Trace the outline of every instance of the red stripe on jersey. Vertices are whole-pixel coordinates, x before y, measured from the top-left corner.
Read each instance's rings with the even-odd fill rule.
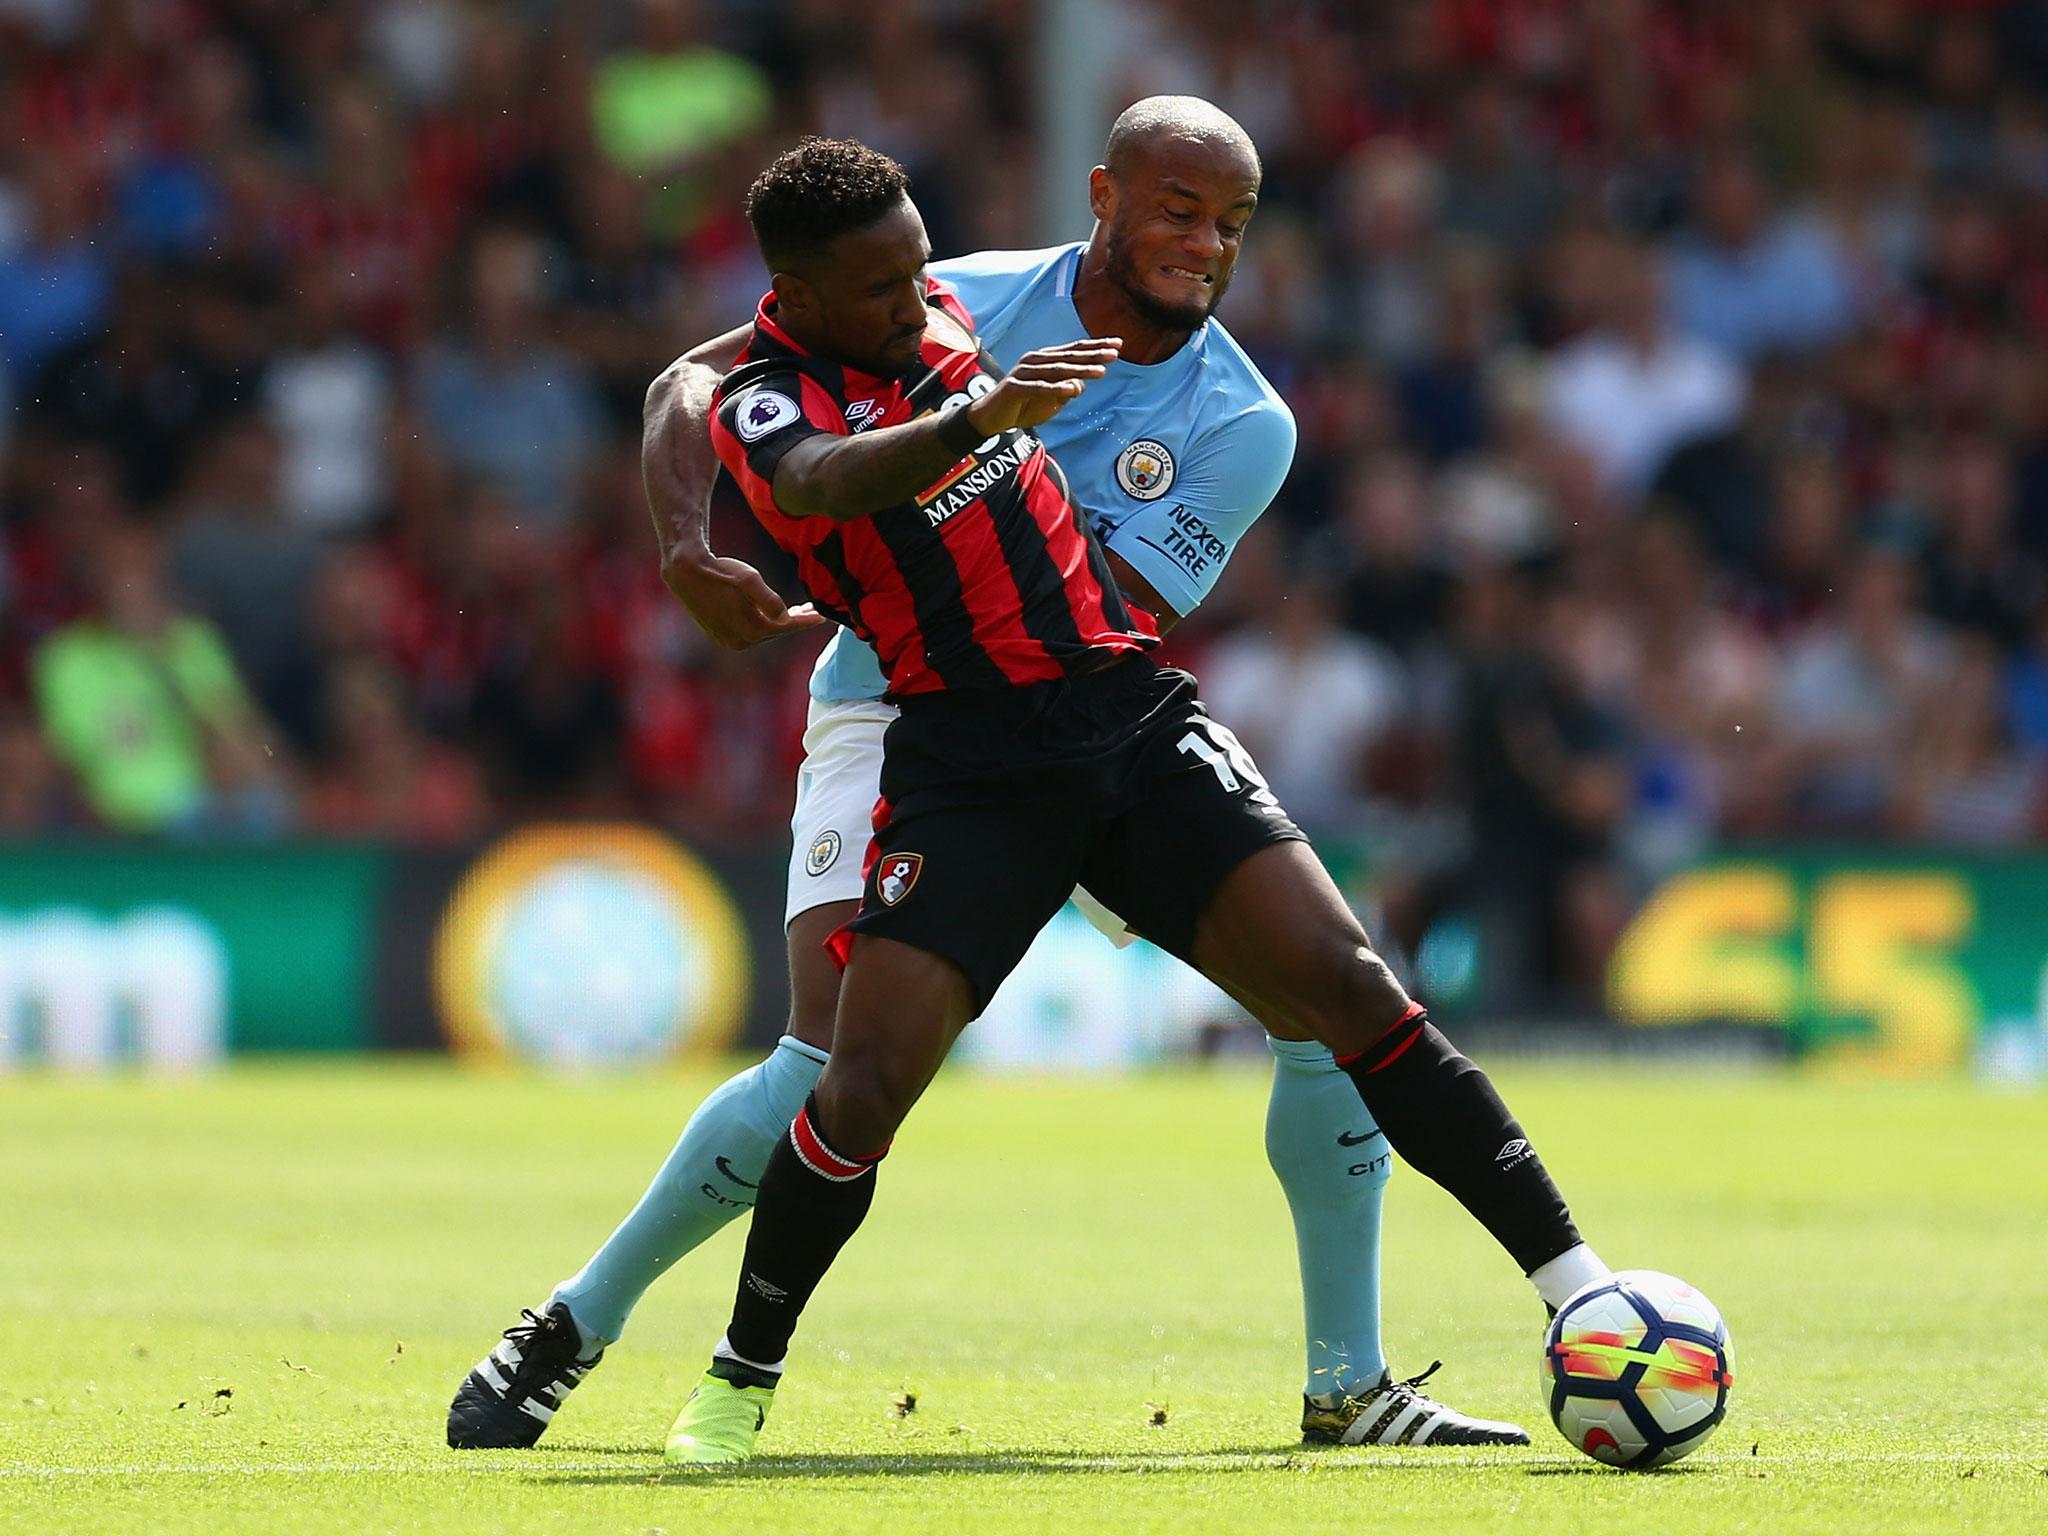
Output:
[[[1057,679],[1064,675],[1064,666],[1044,645],[1028,635],[1023,618],[1023,598],[995,530],[992,513],[984,502],[956,516],[946,529],[946,544],[960,572],[963,590],[974,590],[978,601],[970,611],[974,639],[1012,683],[1021,685]]]
[[[1056,477],[1044,467],[1025,491],[1024,504],[1043,535],[1047,551],[1061,575],[1062,586],[1075,627],[1087,644],[1136,654],[1145,646],[1118,623],[1091,565],[1089,536],[1081,524],[1082,512],[1061,493]],[[1147,639],[1157,639],[1156,622],[1147,629],[1134,625],[1138,634]]]
[[[1079,510],[1062,495],[1050,475],[1042,473],[1025,497],[1025,505],[1045,536],[1046,546],[1062,577],[1065,595],[1075,624],[1084,639],[1097,644],[1123,635],[1109,617],[1101,588],[1089,566],[1087,537],[1078,526]],[[1134,651],[1139,648],[1133,643],[1126,648]]]
[[[847,617],[850,626],[864,639],[870,639],[853,610],[853,605],[849,597],[839,586],[836,578],[826,566],[816,558],[809,548],[798,554],[797,563],[799,581],[816,604]]]
[[[925,639],[917,620],[915,597],[885,542],[876,535],[871,519],[852,519],[843,525],[849,563],[867,584],[862,603],[861,619],[875,636],[902,637],[893,656],[878,645],[891,693],[903,694],[941,689],[944,683],[929,665]]]
[[[714,410],[710,424],[714,453],[733,478],[751,510],[760,516],[764,508],[774,512],[772,486],[748,466],[743,447]]]

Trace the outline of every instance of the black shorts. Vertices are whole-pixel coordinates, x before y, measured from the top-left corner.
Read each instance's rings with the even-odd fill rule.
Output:
[[[1017,689],[964,691],[911,698],[888,729],[862,905],[834,946],[843,959],[854,933],[887,937],[941,955],[969,978],[977,1015],[1077,885],[1083,886],[1136,932],[1185,960],[1191,956],[1196,924],[1225,875],[1268,844],[1302,838],[1231,731],[1208,718],[1190,675],[1134,657],[1082,678]]]

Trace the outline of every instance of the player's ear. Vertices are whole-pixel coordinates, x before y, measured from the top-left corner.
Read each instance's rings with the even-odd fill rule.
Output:
[[[816,302],[815,291],[807,280],[794,272],[776,271],[771,275],[771,288],[783,313],[798,316],[807,316],[814,309]]]
[[[1112,220],[1115,212],[1117,187],[1114,177],[1106,166],[1098,165],[1091,170],[1089,185],[1091,211],[1096,220],[1107,223]]]

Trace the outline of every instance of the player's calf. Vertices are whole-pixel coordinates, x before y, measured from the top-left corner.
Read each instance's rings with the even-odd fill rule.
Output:
[[[1453,1194],[1509,1252],[1551,1306],[1606,1270],[1583,1242],[1560,1192],[1529,1141],[1483,1071],[1455,1050],[1372,951],[1359,926],[1306,844],[1278,844],[1244,861],[1219,887],[1197,930],[1197,965],[1236,993],[1274,1003],[1329,1045],[1397,1155]]]

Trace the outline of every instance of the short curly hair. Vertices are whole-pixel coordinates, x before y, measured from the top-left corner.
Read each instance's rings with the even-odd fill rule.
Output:
[[[842,234],[874,224],[908,194],[909,178],[900,163],[855,140],[809,137],[778,157],[752,182],[744,207],[764,258],[772,269],[782,270],[799,265]]]

